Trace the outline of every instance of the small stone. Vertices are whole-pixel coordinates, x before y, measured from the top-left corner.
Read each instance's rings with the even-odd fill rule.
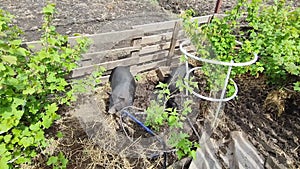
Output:
[[[103,22],[104,20],[105,19],[101,18],[97,17],[99,18],[94,19],[99,22]]]
[[[38,30],[38,26],[33,26],[35,27],[32,27],[28,30],[33,31]]]

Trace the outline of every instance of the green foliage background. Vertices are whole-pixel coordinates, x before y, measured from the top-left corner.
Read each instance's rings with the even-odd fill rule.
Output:
[[[300,48],[300,8],[293,8],[284,0],[274,0],[273,5],[267,5],[267,2],[262,0],[254,0],[250,1],[244,0],[238,0],[237,4],[232,10],[227,12],[225,17],[214,17],[210,23],[199,25],[196,21],[192,21],[193,11],[187,11],[182,15],[184,28],[197,50],[197,54],[202,57],[216,60],[229,62],[232,60],[235,62],[244,62],[252,60],[254,52],[259,55],[259,59],[254,65],[243,67],[233,67],[232,76],[248,73],[255,76],[259,76],[262,72],[269,78],[269,82],[283,86],[287,85],[285,80],[291,76],[300,76],[300,58],[299,54]],[[210,65],[203,63],[202,69],[205,75],[212,77],[209,82],[218,86],[222,85],[224,77],[218,72],[224,72],[226,69],[212,69]],[[300,82],[294,82],[294,90],[299,91]],[[235,48],[237,45],[236,40],[243,43],[239,49]],[[247,29],[244,29],[245,25]]]
[[[85,38],[78,38],[76,45],[71,47],[68,43],[68,38],[57,33],[54,26],[52,26],[52,22],[55,12],[55,4],[50,4],[43,9],[44,17],[44,23],[42,27],[43,35],[41,39],[42,48],[33,53],[29,48],[24,48],[20,36],[22,32],[18,27],[12,25],[11,19],[14,17],[7,12],[0,10],[0,156],[0,169],[15,168],[19,168],[21,163],[30,163],[32,158],[34,158],[40,150],[47,146],[47,141],[45,137],[45,129],[48,129],[59,116],[57,113],[59,106],[67,104],[75,100],[74,93],[70,85],[65,78],[72,70],[77,67],[76,63],[80,58],[82,53],[88,49],[89,41]]]

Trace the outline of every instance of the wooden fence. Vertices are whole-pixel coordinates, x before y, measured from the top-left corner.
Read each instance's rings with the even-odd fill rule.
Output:
[[[106,81],[112,69],[117,66],[130,66],[131,71],[134,75],[138,73],[143,72],[163,66],[167,66],[168,67],[173,66],[179,63],[180,52],[179,47],[180,42],[187,40],[181,26],[181,19],[135,26],[128,30],[113,32],[89,35],[84,35],[92,40],[93,43],[87,53],[83,55],[82,59],[79,63],[80,67],[73,70],[71,78],[79,78],[89,74],[101,66],[105,67],[107,70],[104,75],[103,80]],[[197,19],[199,23],[207,23],[212,15],[208,15],[206,16],[196,17],[192,19]],[[36,49],[40,48],[40,43],[35,41],[26,43],[37,47]],[[76,37],[70,37],[69,40],[71,44],[75,42]]]

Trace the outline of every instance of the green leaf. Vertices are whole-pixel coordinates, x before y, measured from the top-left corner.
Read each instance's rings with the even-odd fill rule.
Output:
[[[36,151],[32,151],[30,154],[30,158],[31,156],[32,158],[37,156],[37,152]]]
[[[51,156],[48,160],[46,164],[49,166],[53,164],[56,164],[58,161],[58,157],[55,156]]]
[[[56,112],[58,109],[57,105],[55,104],[57,103],[51,103],[53,104],[49,105],[46,107],[47,113],[51,113],[51,114]]]
[[[31,159],[20,156],[16,161],[17,164],[21,164],[30,162],[30,160]]]
[[[68,163],[69,160],[65,158],[64,158],[62,159],[61,160],[62,166],[66,167]]]
[[[17,64],[17,57],[9,55],[2,55],[1,57],[3,61],[10,64],[15,64],[13,65]]]
[[[181,150],[177,150],[176,154],[177,154],[179,160],[181,160],[185,155],[185,153]]]
[[[4,141],[5,143],[9,143],[12,137],[12,135],[10,134],[4,136]]]
[[[35,140],[39,142],[40,142],[40,141],[45,139],[44,135],[44,131],[41,130],[37,132],[35,136]]]
[[[56,74],[55,72],[50,72],[48,75],[47,80],[46,78],[47,82],[51,83],[49,82],[56,82],[57,81]]]
[[[173,124],[177,122],[177,117],[175,116],[170,116],[168,120],[170,126],[171,126],[175,125]]]
[[[56,135],[58,138],[62,138],[63,137],[63,133],[59,131],[59,133],[58,131]]]
[[[187,61],[187,59],[185,55],[181,55],[180,59],[180,63],[183,63]]]
[[[5,154],[6,150],[7,151],[6,147],[4,143],[1,143],[0,146],[0,154]]]
[[[142,79],[140,74],[137,74],[135,77],[136,81],[140,81]]]
[[[42,120],[42,125],[43,125],[45,129],[46,127],[46,129],[50,127],[53,121],[49,116],[45,116],[42,118],[43,122]]]
[[[7,165],[9,160],[9,158],[1,156],[0,159],[0,168],[3,169],[9,169],[9,166]]]
[[[23,93],[25,95],[31,95],[35,92],[37,91],[33,88],[28,88],[24,90]]]
[[[10,40],[10,45],[18,46],[23,42],[20,40],[12,40],[11,42]]]
[[[49,14],[47,15],[52,14],[53,14],[55,10],[55,4],[48,4],[47,6],[43,8],[43,13],[45,14]]]
[[[189,152],[191,153],[189,155],[194,159],[196,159],[196,152],[197,151],[193,150]]]
[[[32,124],[29,126],[29,129],[32,131],[39,131],[40,129],[40,127],[41,125],[39,121],[38,123]]]
[[[27,50],[23,48],[18,48],[17,50],[17,54],[21,55],[22,56],[26,56],[27,54],[26,55]]]
[[[20,141],[21,144],[26,148],[30,146],[34,143],[34,138],[32,137],[23,137]]]
[[[3,63],[0,63],[0,71],[6,70],[6,68]]]
[[[299,81],[295,83],[294,84],[294,90],[300,92],[300,81]]]
[[[160,88],[164,89],[167,88],[168,85],[161,82],[159,82],[159,84],[155,87]]]

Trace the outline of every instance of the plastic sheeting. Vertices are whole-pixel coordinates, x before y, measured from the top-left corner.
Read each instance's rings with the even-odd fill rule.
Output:
[[[230,135],[230,139],[225,141],[221,144],[214,139],[210,139],[203,145],[201,145],[201,148],[197,150],[197,157],[192,162],[189,169],[220,169],[224,168],[237,169],[263,169],[265,160],[251,143],[246,139],[246,135],[244,133],[237,131],[233,131]]]

